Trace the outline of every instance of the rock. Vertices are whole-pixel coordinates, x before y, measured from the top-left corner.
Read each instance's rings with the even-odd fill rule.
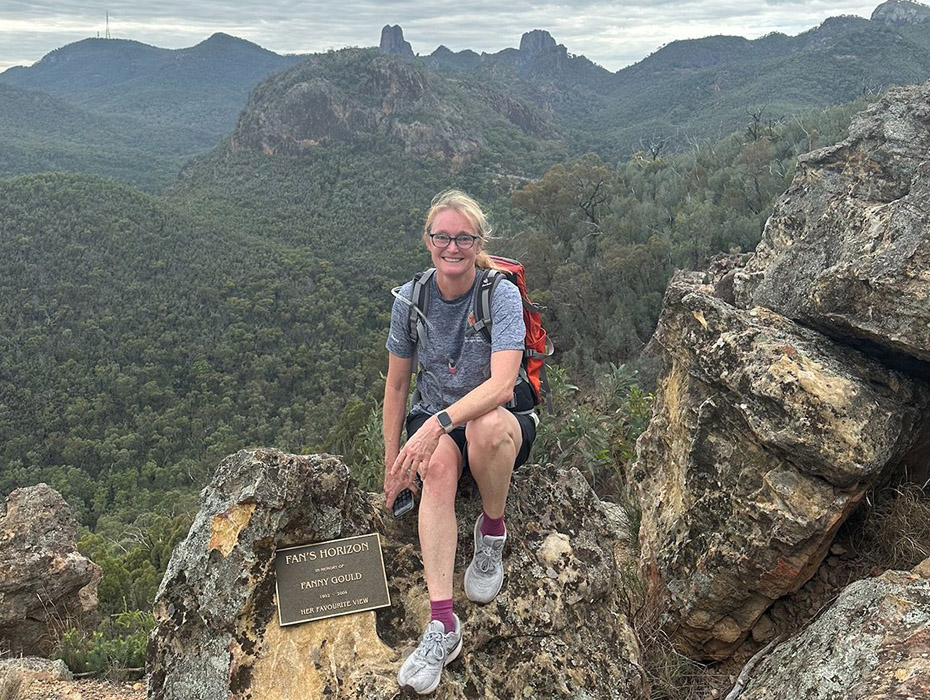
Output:
[[[751,635],[754,642],[765,644],[775,637],[775,626],[772,620],[767,614],[762,614],[751,630]]]
[[[908,0],[889,0],[876,7],[870,18],[873,21],[878,21],[893,25],[920,24],[930,22],[930,7],[922,3],[912,2]]]
[[[385,25],[382,30],[380,44],[380,49],[383,54],[398,56],[405,58],[414,58],[414,53],[409,42],[405,41],[402,28],[398,25]]]
[[[0,659],[0,677],[13,671],[17,671],[24,677],[43,682],[66,681],[73,681],[73,675],[63,660],[29,656],[4,659]]]
[[[398,698],[396,672],[404,656],[416,645],[429,616],[413,514],[396,521],[383,511],[383,498],[358,491],[340,459],[324,455],[296,456],[268,450],[243,451],[224,460],[202,497],[201,507],[188,536],[174,552],[155,602],[156,625],[149,643],[149,700],[311,698]],[[467,697],[645,698],[643,675],[637,663],[638,646],[620,608],[619,564],[613,551],[624,533],[616,533],[600,502],[578,472],[526,467],[516,474],[508,514],[507,576],[503,590],[493,604],[478,607],[463,599],[462,582],[479,501],[465,492],[459,510],[459,550],[456,563],[455,602],[465,630],[466,645],[459,659],[447,668],[435,697],[463,699]],[[274,602],[273,552],[280,547],[369,533],[380,532],[393,607],[280,628]]]
[[[930,390],[923,384],[766,309],[739,310],[712,296],[713,287],[701,273],[680,273],[670,282],[655,338],[665,357],[666,369],[660,381],[651,423],[637,443],[637,457],[629,477],[643,510],[640,534],[643,561],[653,592],[669,601],[674,640],[692,657],[718,659],[731,654],[774,600],[797,590],[816,572],[838,529],[871,486],[895,465],[916,437],[917,423],[930,401]]]
[[[558,47],[554,38],[550,35],[548,31],[536,29],[523,34],[521,38],[519,50],[523,53],[534,56],[554,50]]]
[[[860,580],[846,587],[834,604],[813,624],[795,637],[781,644],[757,666],[739,700],[781,700],[785,698],[804,698],[808,700],[892,700],[930,697],[930,580],[913,573],[889,571],[878,578]]]
[[[856,343],[867,351],[926,376],[930,357],[930,164],[930,82],[920,86],[893,89],[852,123],[846,141],[801,157],[790,189],[779,199],[753,257],[734,278],[736,301],[745,308],[761,305],[847,343]]]
[[[101,569],[76,550],[77,523],[67,504],[58,492],[43,483],[35,486],[15,490],[8,496],[0,520],[0,650],[17,655],[48,655],[53,650],[57,635],[70,623],[90,625],[96,623],[97,605],[97,585],[101,576]]]

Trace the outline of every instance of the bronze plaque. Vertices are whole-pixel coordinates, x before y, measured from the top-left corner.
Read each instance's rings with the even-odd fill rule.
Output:
[[[276,550],[275,556],[276,588],[280,626],[283,626],[383,607],[391,606],[379,535],[371,534]]]

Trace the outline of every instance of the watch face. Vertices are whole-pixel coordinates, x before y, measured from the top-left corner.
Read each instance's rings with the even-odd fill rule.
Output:
[[[436,415],[438,419],[443,428],[447,430],[451,427],[452,423],[451,419],[445,411],[443,411]]]

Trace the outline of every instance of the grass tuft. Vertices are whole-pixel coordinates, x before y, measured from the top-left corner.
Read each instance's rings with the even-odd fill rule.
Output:
[[[0,700],[21,700],[25,695],[31,680],[29,676],[19,669],[0,670]]]

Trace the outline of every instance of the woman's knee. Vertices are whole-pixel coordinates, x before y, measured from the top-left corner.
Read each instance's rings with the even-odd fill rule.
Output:
[[[512,414],[504,409],[500,408],[469,421],[466,426],[466,439],[469,447],[484,450],[495,450],[507,447],[519,448],[519,444],[515,444],[514,425],[519,426]]]
[[[454,499],[459,478],[459,466],[455,460],[435,456],[431,460],[426,475],[423,479],[423,490],[437,496],[450,497]]]

